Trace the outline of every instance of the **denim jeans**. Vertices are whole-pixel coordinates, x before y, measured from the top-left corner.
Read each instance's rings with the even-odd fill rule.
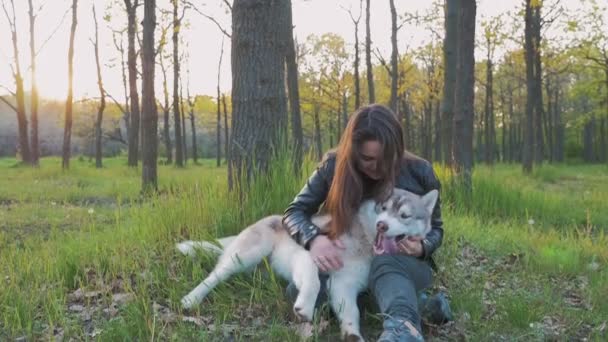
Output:
[[[432,269],[428,263],[415,257],[403,255],[380,255],[373,258],[369,276],[369,288],[378,306],[380,311],[384,316],[384,328],[389,328],[387,324],[391,319],[406,320],[410,322],[421,332],[421,322],[420,313],[418,307],[418,293],[431,285],[432,281]]]

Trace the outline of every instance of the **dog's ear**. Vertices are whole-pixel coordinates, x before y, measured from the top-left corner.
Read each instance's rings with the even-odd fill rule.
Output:
[[[437,190],[433,189],[423,196],[422,199],[423,204],[429,213],[432,213],[438,198],[438,194],[439,194]]]

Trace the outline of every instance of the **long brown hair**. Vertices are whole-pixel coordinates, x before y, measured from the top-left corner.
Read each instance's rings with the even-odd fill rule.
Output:
[[[377,199],[387,195],[394,185],[404,151],[403,132],[400,124],[395,114],[388,108],[382,105],[374,104],[359,108],[350,118],[336,150],[336,165],[333,180],[325,203],[327,212],[331,215],[330,237],[335,238],[345,232],[348,228],[363,198],[364,190],[372,196]],[[362,173],[357,168],[357,164],[361,157],[360,152],[364,143],[369,141],[376,141],[381,144],[383,152],[382,158],[378,162],[377,168],[382,173],[382,178],[370,189],[364,189],[364,183]]]

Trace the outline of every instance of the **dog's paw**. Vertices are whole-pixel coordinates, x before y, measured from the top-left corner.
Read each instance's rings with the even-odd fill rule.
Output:
[[[199,302],[192,298],[191,298],[188,296],[184,296],[181,300],[181,302],[182,308],[187,309],[191,309],[197,305],[198,303]]]
[[[352,333],[347,333],[346,335],[345,333],[343,340],[346,342],[363,342],[365,341],[362,336]]]
[[[301,321],[306,322],[312,322],[314,313],[314,305],[310,306],[311,305],[298,305],[297,302],[295,306],[294,304],[293,310],[295,314]]]

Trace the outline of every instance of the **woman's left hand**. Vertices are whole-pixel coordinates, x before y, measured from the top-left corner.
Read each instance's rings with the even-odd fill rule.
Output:
[[[417,237],[408,237],[403,239],[398,242],[398,246],[401,253],[408,255],[419,257],[423,255],[423,250],[422,239]]]

